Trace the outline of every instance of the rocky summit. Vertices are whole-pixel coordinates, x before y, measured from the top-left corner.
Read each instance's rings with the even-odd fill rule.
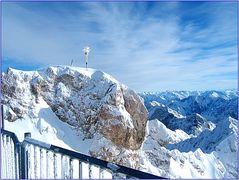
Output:
[[[85,138],[92,138],[95,134],[100,133],[106,138],[112,141],[112,143],[118,146],[134,150],[140,148],[144,139],[145,133],[145,129],[147,118],[147,111],[140,97],[132,90],[120,83],[109,75],[100,71],[88,70],[77,68],[61,66],[50,67],[34,72],[25,72],[9,69],[6,74],[3,74],[2,88],[3,92],[3,104],[8,105],[8,110],[6,117],[8,121],[13,121],[26,115],[31,116],[35,114],[30,112],[32,104],[39,104],[39,98],[43,98],[60,120],[65,122],[75,127],[84,132]]]

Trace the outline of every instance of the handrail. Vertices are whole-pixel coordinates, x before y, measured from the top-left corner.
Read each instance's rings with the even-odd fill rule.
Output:
[[[14,135],[16,134],[12,132],[1,128],[1,134],[4,134],[11,137],[14,143],[15,144],[19,144],[20,142],[16,135]]]
[[[145,172],[137,170],[120,165],[109,162],[93,157],[77,152],[70,150],[57,146],[43,142],[33,139],[30,137],[25,137],[23,142],[20,142],[17,137],[14,133],[6,130],[1,129],[1,134],[5,134],[11,137],[12,138],[14,143],[19,144],[20,144],[21,147],[25,147],[26,144],[30,144],[53,151],[53,152],[58,153],[69,156],[69,157],[78,159],[85,162],[99,166],[102,168],[111,170],[112,172],[125,174],[128,177],[132,177],[146,179],[166,179],[162,177],[161,177]],[[118,167],[116,168],[112,168],[112,166]]]

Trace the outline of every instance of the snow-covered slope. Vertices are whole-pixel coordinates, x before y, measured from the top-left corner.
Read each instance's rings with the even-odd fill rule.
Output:
[[[202,114],[194,111],[191,107],[204,92],[166,92],[156,96],[144,93],[145,104],[149,111],[149,121],[147,121],[148,112],[144,105],[142,100],[135,92],[119,82],[109,75],[103,72],[91,69],[85,70],[84,68],[61,66],[52,66],[36,71],[24,71],[9,69],[2,77],[2,102],[4,106],[5,128],[16,133],[21,141],[25,132],[31,132],[33,138],[80,152],[109,161],[165,177],[176,178],[211,178],[238,177],[235,173],[237,163],[228,161],[227,157],[235,159],[237,148],[236,143],[237,137],[236,120],[231,118],[222,122],[214,119],[206,119],[215,115],[208,109],[201,111],[208,113]],[[224,112],[224,117],[234,110],[235,102],[233,98],[238,97],[232,92],[227,92],[223,94],[209,93],[212,99],[223,98],[231,109]],[[216,106],[224,101],[213,100],[203,101],[205,108],[213,102],[217,111],[223,110],[224,105]],[[207,132],[214,137],[214,146],[209,145],[208,136],[202,136]],[[200,138],[200,143],[193,148],[195,138]],[[210,150],[205,150],[206,144]],[[223,126],[229,127],[223,130]],[[223,132],[224,136],[218,136]],[[210,124],[209,120],[215,122]],[[189,96],[191,100],[186,100]],[[190,147],[186,151],[185,147]]]
[[[188,116],[184,116],[182,115],[178,112],[166,106],[155,101],[152,101],[152,102],[148,104],[149,117],[148,118],[149,120],[153,119],[157,119],[164,123],[166,127],[172,130],[180,129],[184,131],[189,134],[192,134],[196,135],[200,134],[203,130],[208,129],[212,129],[216,126],[213,123],[207,120],[199,114],[198,113],[194,113]]]
[[[215,158],[221,162],[224,170],[220,171],[224,173],[223,177],[238,177],[237,171],[238,163],[237,165],[238,137],[238,120],[234,118],[238,118],[237,107],[238,107],[237,92],[232,90],[225,91],[220,91],[190,92],[183,91],[177,92],[149,93],[144,93],[140,95],[145,99],[145,104],[149,112],[149,119],[156,119],[164,124],[168,128],[172,130],[182,130],[191,136],[177,143],[168,143],[165,147],[170,151],[178,151],[184,154],[200,151],[207,156],[208,155]],[[159,132],[163,128],[158,128]]]
[[[214,154],[204,154],[199,148],[195,151],[185,152],[180,152],[178,149],[172,150],[167,149],[167,145],[170,143],[180,143],[181,141],[185,141],[191,137],[181,130],[173,131],[168,129],[159,121],[156,119],[148,122],[148,130],[147,136],[143,145],[143,149],[146,158],[149,162],[147,163],[152,166],[157,168],[153,173],[161,174],[166,177],[175,178],[217,178],[224,177],[226,171],[223,165],[217,158]]]
[[[225,176],[228,177],[236,177],[237,175],[237,157],[238,137],[237,132],[238,134],[237,120],[234,119],[230,117],[226,119],[217,124],[217,125],[212,131],[208,130],[203,131],[203,132],[196,137],[189,138],[185,140],[178,143],[170,144],[166,147],[169,149],[176,149],[180,151],[181,152],[186,152],[195,151],[200,148],[204,153],[213,153],[224,165],[227,171]]]
[[[31,105],[37,118],[32,118],[26,116],[17,120],[13,122],[5,121],[5,128],[10,131],[14,132],[16,134],[20,141],[23,141],[25,132],[30,132],[32,137],[33,138],[50,144],[54,144],[65,148],[82,152],[87,154],[90,147],[92,143],[92,140],[83,140],[83,134],[78,131],[76,131],[74,127],[67,124],[59,120],[59,119],[51,109],[47,103],[41,98],[39,98],[39,106]],[[4,107],[5,115],[9,111],[9,107],[5,105]],[[78,141],[72,141],[73,139]]]

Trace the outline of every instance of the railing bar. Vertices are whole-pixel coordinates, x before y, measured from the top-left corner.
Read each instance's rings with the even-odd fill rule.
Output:
[[[7,149],[9,150],[8,155],[8,172],[7,175],[8,173],[8,178],[11,178],[12,174],[12,154],[11,147],[10,138],[8,135],[7,140]]]
[[[3,168],[3,172],[2,170],[3,173],[2,178],[6,178],[6,174],[7,167],[6,160],[6,148],[5,141],[6,137],[7,136],[3,135],[2,140],[3,153],[1,158],[3,159],[3,166],[6,167],[6,168]]]
[[[0,128],[4,129],[5,128],[4,125],[4,108],[2,103],[1,105],[1,119],[2,117],[1,121],[1,125],[2,127]]]
[[[43,177],[42,172],[43,174],[42,166],[43,162],[42,164],[43,159],[43,155],[42,148],[40,148],[40,179],[44,178]]]
[[[8,170],[8,162],[7,153],[8,155],[7,150],[7,136],[5,136],[4,142],[5,140],[4,144],[5,148],[5,164],[6,168],[5,173],[5,178],[8,178],[8,172],[7,174]]]
[[[32,168],[32,159],[33,161],[33,165],[34,163],[34,158],[33,160],[34,156],[32,157],[31,158],[32,154],[32,146],[30,143],[28,146],[28,178],[31,179],[34,177],[31,175],[35,173],[33,172],[32,174],[32,171],[34,171],[34,168]]]
[[[9,176],[9,178],[13,178],[14,175],[13,174],[14,169],[13,160],[14,153],[13,150],[10,135],[8,138],[8,149],[10,149],[10,152],[8,152],[9,156],[8,160],[9,162],[9,166],[10,164],[9,171],[11,172],[8,172]]]
[[[9,137],[10,138],[10,142],[8,143],[10,143],[11,155],[10,154],[11,158],[11,178],[16,178],[15,173],[15,157],[14,148],[14,144],[11,138]]]
[[[5,158],[6,156],[5,160],[5,164],[7,168],[6,167],[5,177],[8,178],[9,178],[8,175],[7,171],[8,172],[9,171],[8,160],[7,154],[8,156],[7,148],[8,150],[7,144],[7,140],[8,136],[6,136],[5,139]]]
[[[37,165],[38,161],[37,160],[37,146],[34,146],[34,178],[38,179],[39,177],[37,175],[38,170]]]
[[[23,164],[25,163],[24,148],[24,146],[19,146],[19,157],[20,155],[19,160],[19,178],[21,179],[25,179],[25,177],[24,173],[25,173]]]
[[[73,179],[73,159],[71,158],[70,157],[69,164],[70,170],[69,168],[70,172],[70,179]]]
[[[19,177],[19,160],[18,157],[19,159],[18,152],[19,154],[18,148],[18,144],[14,144],[14,152],[15,166],[15,178],[18,179]]]
[[[49,152],[50,151],[46,150],[46,178],[50,178],[49,175]]]
[[[1,134],[1,151],[2,149],[1,154],[1,159],[0,157],[1,161],[1,166],[3,166],[3,156],[4,158],[3,153],[4,153],[3,150],[4,152],[3,145],[3,134]],[[1,176],[3,179],[3,169],[5,168],[1,168]]]
[[[7,173],[6,173],[8,168],[7,165],[7,155],[6,148],[7,150],[6,144],[6,140],[7,136],[5,136],[3,137],[3,141],[4,155],[4,166],[6,167],[4,173],[4,178],[7,178]]]
[[[116,179],[118,177],[116,177],[114,172],[110,172],[112,173],[112,179]]]
[[[99,169],[100,167],[99,174],[99,178],[102,179],[104,178],[103,174],[103,170],[100,166]]]
[[[9,176],[10,172],[10,166],[9,162],[10,164],[9,160],[10,158],[9,157],[9,153],[6,152],[6,154],[7,159],[6,157],[7,167],[6,176],[9,180],[10,178]],[[9,136],[6,136],[6,150],[7,152],[7,149],[9,149],[8,145],[9,147],[9,145],[8,141],[9,143]]]
[[[26,144],[24,154],[25,155],[24,158],[25,158],[24,161],[24,165],[25,179],[28,179],[29,177],[29,166],[30,168],[29,164],[30,160],[29,162],[29,146],[30,145]]]
[[[64,167],[63,160],[64,156],[65,155],[61,154],[61,179],[64,179]]]
[[[66,173],[65,171],[66,175],[66,179],[69,179],[70,177],[70,157],[68,156],[67,155],[65,159]]]
[[[29,159],[31,166],[31,174],[30,172],[32,180],[34,177],[35,179],[35,165],[34,167],[35,163],[34,149],[34,145],[31,145],[31,146],[30,150],[31,148],[30,156],[30,161]]]
[[[31,175],[32,179],[35,178],[36,178],[35,175],[35,162],[34,149],[34,145],[31,145],[31,151],[30,156],[31,160],[30,158],[31,166],[31,171],[32,169]]]
[[[82,179],[82,163],[80,159],[79,162],[79,179]]]
[[[30,180],[31,178],[31,169],[30,171],[31,167],[31,159],[30,155],[31,151],[31,144],[27,144],[26,149],[27,147],[26,151],[27,149],[26,153],[26,157],[27,161],[26,160],[27,164],[27,176]]]
[[[18,166],[18,170],[17,168],[18,174],[17,172],[18,175],[19,180],[21,177],[20,172],[21,174],[20,170],[21,166],[21,158],[20,160],[21,156],[21,147],[19,143],[17,145],[17,156]]]
[[[89,162],[88,166],[89,170],[89,179],[92,179],[92,166]]]
[[[53,167],[54,175],[54,179],[58,178],[57,177],[57,162],[56,153],[53,153]]]
[[[7,165],[7,157],[6,148],[7,150],[6,143],[6,137],[5,135],[3,140],[4,150],[4,164],[6,168],[5,167],[4,178],[7,178],[7,174],[6,173],[8,168]]]

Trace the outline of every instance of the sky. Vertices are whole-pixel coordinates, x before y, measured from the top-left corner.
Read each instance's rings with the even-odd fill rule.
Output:
[[[83,49],[86,45],[91,48],[88,65],[92,68],[101,70],[111,75],[137,92],[150,91],[181,90],[213,90],[236,89],[237,85],[238,56],[237,47],[237,2],[2,2],[2,70],[6,71],[8,67],[25,70],[33,70],[51,65],[70,65],[71,60],[74,59],[74,66],[85,67]]]

